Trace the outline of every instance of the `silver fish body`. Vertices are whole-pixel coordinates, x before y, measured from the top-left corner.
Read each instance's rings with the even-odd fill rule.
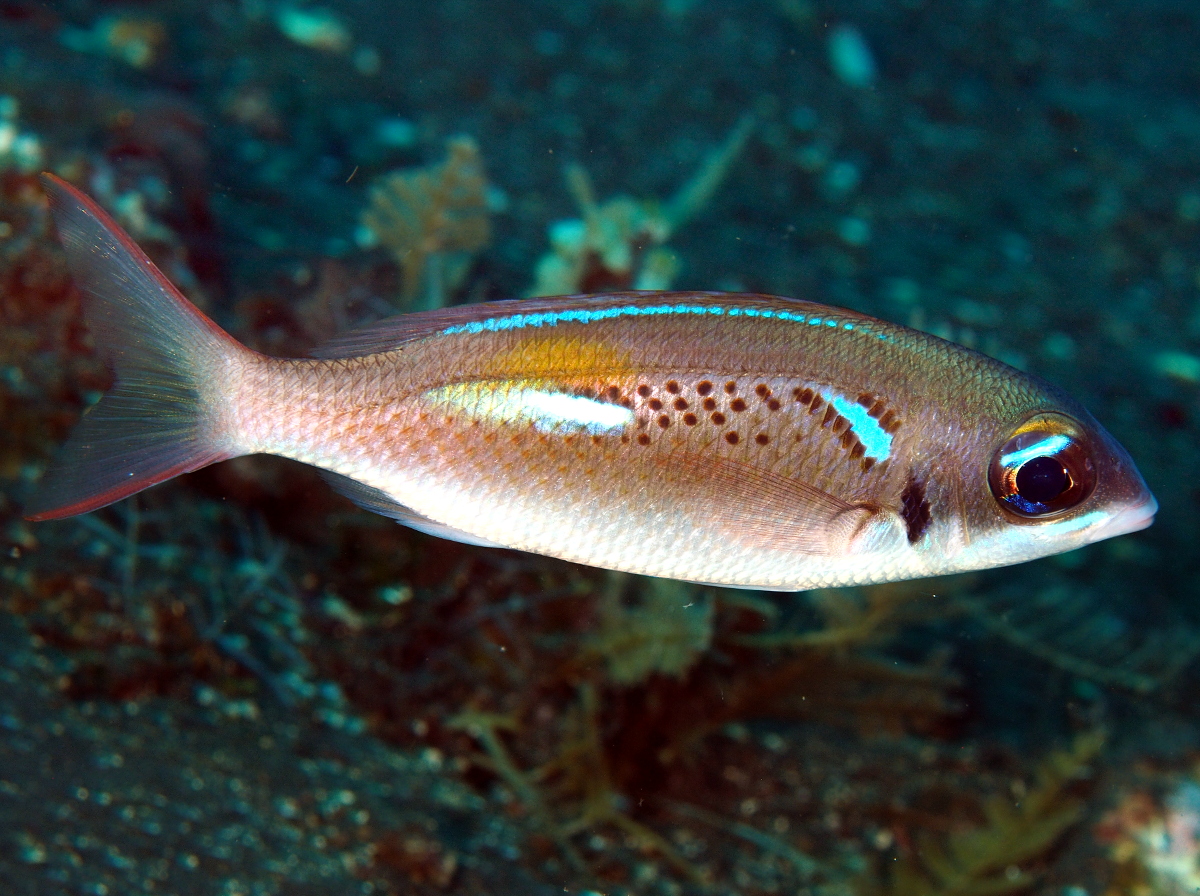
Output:
[[[311,359],[273,359],[241,347],[189,304],[94,204],[59,181],[47,184],[75,275],[89,296],[90,320],[116,363],[117,383],[67,447],[72,460],[52,474],[34,519],[90,510],[175,474],[242,453],[274,453],[321,467],[357,503],[435,535],[541,553],[602,567],[738,587],[787,590],[884,581],[1010,564],[1148,526],[1157,506],[1127,454],[1082,407],[1054,388],[991,359],[922,333],[828,306],[760,296],[705,293],[643,293],[502,302],[409,315],[336,340]]]

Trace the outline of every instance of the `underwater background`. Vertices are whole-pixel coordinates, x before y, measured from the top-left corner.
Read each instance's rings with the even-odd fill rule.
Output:
[[[514,2],[0,0],[0,877],[5,894],[836,894],[913,896],[1189,894],[1200,891],[1200,618],[1196,539],[1200,509],[1200,6],[1181,0],[891,0],[532,0]],[[90,343],[36,176],[52,170],[98,199],[196,303],[252,348],[295,356],[345,328],[414,308],[542,294],[634,287],[761,291],[838,304],[944,335],[1058,383],[1082,401],[1131,452],[1162,507],[1152,529],[1048,560],[960,577],[795,595],[757,594],[643,579],[438,540],[357,510],[298,463],[246,457],[174,481],[92,515],[34,526],[20,512],[53,451],[108,378]]]

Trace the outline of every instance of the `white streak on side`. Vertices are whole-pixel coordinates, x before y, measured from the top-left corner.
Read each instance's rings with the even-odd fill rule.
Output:
[[[434,401],[445,401],[496,422],[531,422],[542,432],[585,432],[596,435],[624,428],[634,419],[634,412],[629,408],[584,397],[550,390],[501,384],[478,383],[448,387],[432,391],[428,397]]]
[[[878,421],[868,413],[868,409],[855,401],[849,401],[845,397],[827,390],[822,390],[820,394],[828,402],[834,406],[838,413],[849,421],[854,432],[864,447],[865,456],[881,461],[889,457],[893,437],[881,427]]]
[[[539,429],[554,430],[563,427],[582,429],[592,434],[599,434],[626,426],[633,418],[634,414],[632,410],[619,405],[610,404],[583,397],[531,389],[520,389],[509,393],[503,405],[513,408],[519,417],[531,419]]]

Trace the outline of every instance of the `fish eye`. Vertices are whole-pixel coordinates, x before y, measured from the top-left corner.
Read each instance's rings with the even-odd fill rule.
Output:
[[[992,494],[1002,507],[1023,519],[1040,520],[1057,516],[1079,505],[1092,493],[1095,485],[1095,470],[1089,449],[1089,438],[1079,422],[1060,414],[1040,414],[1026,421],[996,451],[989,467],[988,480]]]

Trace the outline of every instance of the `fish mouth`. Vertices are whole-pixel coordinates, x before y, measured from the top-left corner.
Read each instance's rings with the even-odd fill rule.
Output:
[[[1101,531],[1101,538],[1110,538],[1139,531],[1151,525],[1158,509],[1158,504],[1153,495],[1147,493],[1139,502],[1119,511],[1109,520],[1103,524]]]

